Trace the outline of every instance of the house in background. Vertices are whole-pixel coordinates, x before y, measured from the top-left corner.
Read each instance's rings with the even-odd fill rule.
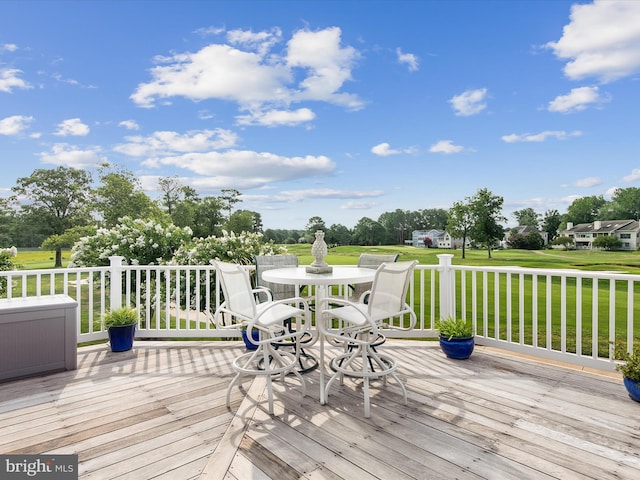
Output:
[[[543,241],[543,245],[548,245],[548,232],[539,230],[532,226],[516,226],[518,227],[509,228],[505,230],[505,236],[504,240],[503,245],[505,245],[511,235],[516,234],[522,235],[526,235],[532,232],[538,233],[542,237]]]
[[[446,231],[438,243],[438,248],[444,248],[455,249],[462,248],[463,242],[463,238],[454,238],[448,233]],[[465,244],[465,248],[471,248],[471,239],[467,236]]]
[[[431,239],[431,247],[439,247],[438,243],[445,233],[445,230],[432,229],[430,230],[416,230],[412,232],[412,237],[411,244],[415,247],[425,247],[425,238]]]
[[[566,230],[560,232],[560,236],[566,236],[572,238],[576,249],[593,249],[592,242],[599,236],[616,236],[622,243],[621,249],[632,251],[638,249],[640,234],[640,222],[633,220],[599,220],[592,223],[583,223],[574,226],[572,222],[568,222]]]

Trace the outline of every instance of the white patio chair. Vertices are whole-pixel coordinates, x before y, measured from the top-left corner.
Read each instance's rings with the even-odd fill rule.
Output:
[[[225,315],[233,319],[234,323],[247,328],[247,337],[259,348],[241,355],[233,361],[232,368],[237,372],[227,388],[226,403],[229,408],[231,389],[243,375],[265,375],[267,383],[269,414],[273,415],[273,398],[272,377],[279,374],[283,381],[288,373],[293,373],[299,380],[302,386],[302,394],[306,396],[306,382],[296,369],[300,348],[295,348],[293,353],[277,350],[272,344],[281,341],[292,341],[297,343],[306,332],[309,314],[308,305],[305,299],[298,297],[274,301],[269,290],[262,288],[252,288],[247,270],[241,265],[222,262],[216,262],[217,271],[220,277],[224,297],[224,301],[217,309],[215,315]],[[260,333],[258,341],[252,339],[252,330],[258,330]],[[263,297],[265,301],[259,302],[257,296]],[[289,318],[293,321],[285,323]]]
[[[379,354],[373,346],[383,328],[393,328],[407,330],[414,327],[416,320],[415,314],[405,300],[410,280],[417,261],[384,263],[378,267],[369,296],[368,303],[351,301],[343,299],[331,299],[331,305],[341,304],[342,306],[322,310],[322,320],[318,324],[321,335],[320,354],[320,362],[324,367],[325,343],[337,342],[348,347],[331,362],[335,372],[324,387],[324,368],[321,371],[321,403],[325,404],[328,400],[329,390],[336,380],[344,381],[344,376],[362,378],[364,394],[364,416],[370,417],[369,383],[371,379],[392,377],[402,389],[405,405],[407,401],[406,387],[396,374],[396,362],[391,356]],[[398,317],[402,321],[388,323],[384,321]],[[371,361],[376,368],[371,369]]]
[[[280,300],[293,297],[299,295],[300,297],[305,286],[299,286],[269,282],[262,279],[262,272],[278,268],[294,267],[298,267],[298,257],[294,254],[276,254],[272,255],[254,255],[255,273],[255,283],[256,287],[263,287],[270,290],[274,300]],[[298,366],[297,368],[300,373],[306,373],[313,370],[318,367],[318,359],[304,350],[304,347],[309,345],[314,341],[311,332],[307,331],[298,339],[291,338],[272,343],[275,348],[299,348]],[[310,303],[309,297],[305,299]],[[284,323],[290,323],[289,319]]]

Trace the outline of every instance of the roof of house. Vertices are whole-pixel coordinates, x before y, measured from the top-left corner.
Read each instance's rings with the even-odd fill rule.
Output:
[[[594,228],[598,222],[586,223],[579,224],[574,226],[570,229],[565,230],[566,232],[577,233],[609,233],[617,231],[634,231],[640,229],[640,222],[633,220],[604,220],[600,221],[599,220],[600,228]]]

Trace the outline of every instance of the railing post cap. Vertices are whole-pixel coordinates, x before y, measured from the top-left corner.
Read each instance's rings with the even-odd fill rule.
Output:
[[[124,256],[114,255],[115,256],[110,256],[108,257],[112,266],[122,265],[122,263],[125,258]]]

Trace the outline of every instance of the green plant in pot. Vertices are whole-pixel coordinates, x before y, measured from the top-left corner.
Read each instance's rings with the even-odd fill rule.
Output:
[[[475,343],[473,327],[471,323],[459,318],[448,317],[440,319],[436,323],[436,328],[439,332],[439,340],[441,349],[449,358],[460,359],[466,359],[470,357],[473,351]]]
[[[133,342],[135,334],[135,329],[139,319],[139,313],[133,308],[127,306],[106,312],[103,318],[103,323],[108,332],[110,345],[113,352],[119,352],[131,350],[133,346]]]
[[[622,374],[625,387],[630,397],[635,401],[640,402],[640,343],[635,343],[630,354],[625,343],[617,343],[614,348],[614,357],[618,362],[615,369]]]

